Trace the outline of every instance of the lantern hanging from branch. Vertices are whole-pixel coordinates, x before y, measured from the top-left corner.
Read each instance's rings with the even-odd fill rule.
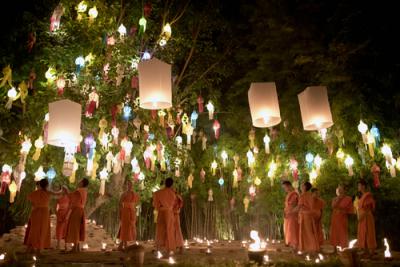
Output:
[[[140,62],[138,66],[139,78],[139,86],[140,106],[141,108],[153,110],[158,109],[166,109],[172,107],[172,98],[171,75],[171,65],[161,61],[158,59],[153,57],[152,59]]]
[[[250,107],[251,114],[253,126],[262,128],[269,127],[279,124],[281,121],[279,104],[276,90],[276,86],[274,82],[268,82],[266,83],[252,83],[248,92],[248,99]]]
[[[313,87],[308,87],[302,92],[298,96],[300,107],[301,114],[303,125],[304,130],[308,131],[319,130],[331,127],[333,123],[328,97],[327,90],[326,86],[311,86]]]

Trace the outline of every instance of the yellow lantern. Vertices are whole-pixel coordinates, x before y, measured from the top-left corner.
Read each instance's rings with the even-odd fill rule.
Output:
[[[248,98],[251,114],[253,126],[262,128],[269,127],[279,124],[281,121],[279,104],[276,90],[276,86],[274,82],[269,82],[265,83],[252,83],[248,92]]]
[[[17,186],[14,180],[13,180],[9,186],[10,196],[9,202],[12,203],[13,203],[16,195],[17,190]]]
[[[217,162],[215,160],[211,163],[211,167],[212,173],[214,176],[216,174],[216,170],[218,166]]]
[[[149,59],[151,60],[142,61],[138,64],[139,80],[139,87],[140,107],[144,109],[166,109],[172,107],[171,65],[161,61],[156,58]]]
[[[298,97],[303,125],[304,130],[308,131],[319,130],[331,127],[333,123],[328,97],[327,90],[326,86],[311,86],[313,87],[308,87],[302,92],[298,96]]]

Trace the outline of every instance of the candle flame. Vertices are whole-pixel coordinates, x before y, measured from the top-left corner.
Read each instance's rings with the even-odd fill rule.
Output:
[[[341,246],[337,246],[336,249],[341,252],[343,251],[343,248]]]
[[[384,238],[384,244],[385,248],[384,255],[385,258],[391,258],[391,254],[390,249],[388,242],[386,238]]]
[[[87,250],[89,248],[88,244],[84,244],[82,248],[85,250]]]
[[[5,259],[5,253],[3,253],[0,255],[0,259],[1,261]]]
[[[157,259],[161,259],[163,256],[161,252],[159,251],[157,251],[157,256],[156,254]]]
[[[106,243],[102,243],[102,249],[105,250],[107,245]]]
[[[353,239],[355,240],[351,240],[349,243],[349,248],[353,248],[355,244],[357,241],[357,239]]]
[[[319,252],[318,256],[321,261],[324,260],[324,256],[320,253]]]
[[[169,257],[168,262],[170,264],[175,264],[176,262],[174,258],[173,257]]]
[[[250,238],[255,241],[249,245],[249,250],[260,250],[261,248],[261,241],[259,236],[258,231],[252,230],[250,233]]]
[[[264,255],[263,259],[265,263],[269,262],[270,260],[268,255]]]
[[[310,259],[309,255],[306,255],[306,261],[310,261]]]

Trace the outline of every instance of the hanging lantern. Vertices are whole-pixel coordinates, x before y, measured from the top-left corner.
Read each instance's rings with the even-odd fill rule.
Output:
[[[66,83],[65,79],[63,77],[59,77],[57,80],[56,85],[57,85],[58,93],[59,96],[63,95],[64,90]]]
[[[295,158],[291,158],[289,163],[291,171],[292,171],[293,180],[296,181],[298,180],[298,163],[296,159]]]
[[[254,181],[254,183],[256,186],[260,186],[262,182],[260,178],[258,177],[256,177]]]
[[[214,106],[210,100],[207,105],[206,106],[206,107],[208,111],[209,116],[209,120],[212,120],[213,118],[215,109]]]
[[[371,158],[374,158],[375,148],[375,141],[376,141],[372,133],[370,132],[368,132],[367,135],[367,141],[369,154]]]
[[[105,182],[108,178],[108,173],[106,168],[104,167],[102,171],[98,174],[100,174],[100,179],[101,181],[99,191],[99,193],[102,197],[105,193]]]
[[[124,38],[125,34],[126,36],[127,31],[126,27],[122,24],[118,27],[118,30],[117,30],[119,33],[120,34],[120,38]]]
[[[381,151],[385,158],[387,162],[391,162],[393,158],[392,152],[390,147],[386,144],[384,144],[381,149]]]
[[[224,181],[223,177],[220,177],[218,181],[219,185],[222,187],[224,185]]]
[[[139,20],[139,23],[138,23],[140,27],[140,29],[139,29],[141,34],[142,34],[146,31],[147,19],[146,21],[145,17],[141,17]]]
[[[318,130],[331,127],[333,123],[328,97],[327,90],[326,86],[311,86],[313,87],[308,87],[302,92],[298,96],[300,107],[301,114],[303,125],[304,130],[309,131]]]
[[[348,154],[345,160],[345,164],[348,170],[348,174],[349,176],[353,176],[354,174],[352,166],[353,166],[354,162],[353,158],[349,155]]]
[[[50,183],[56,176],[56,172],[54,168],[52,167],[47,171],[46,175],[49,180]]]
[[[269,82],[265,83],[252,83],[248,92],[248,98],[251,114],[253,126],[262,128],[269,127],[279,124],[281,121],[279,104],[276,90],[276,86],[274,82]]]
[[[320,173],[320,169],[322,162],[322,158],[317,154],[314,159],[314,164],[316,168],[316,172],[319,174]]]
[[[311,171],[309,175],[310,181],[311,184],[314,184],[318,175],[317,171],[314,169],[312,170]]]
[[[190,190],[193,186],[193,183],[194,177],[192,173],[191,172],[187,179],[187,183]]]
[[[191,114],[190,120],[191,118],[191,124],[193,128],[196,128],[197,124],[198,114],[194,109],[192,113]]]
[[[218,120],[214,120],[213,126],[214,134],[215,139],[219,139],[220,133],[220,124]]]
[[[244,208],[244,212],[247,213],[248,211],[248,209],[250,201],[248,197],[246,195],[243,200]]]
[[[216,170],[218,166],[217,162],[214,160],[211,165],[212,175],[215,175],[216,174]]]
[[[206,182],[205,181],[205,178],[206,174],[205,170],[202,168],[200,172],[200,178],[202,183]]]
[[[340,148],[339,148],[336,154],[336,156],[338,159],[339,160],[343,160],[345,155],[342,149]]]
[[[313,161],[314,161],[314,157],[312,153],[308,152],[306,155],[306,160],[308,168],[311,169]]]
[[[94,7],[90,8],[88,12],[89,17],[89,21],[93,22],[94,19],[97,18],[98,14],[98,11],[95,5]]]
[[[226,162],[228,158],[228,155],[226,151],[225,150],[221,152],[221,157],[223,161],[223,166],[226,167]]]
[[[171,77],[171,65],[163,62],[156,58],[152,58],[152,59],[140,62],[138,67],[139,77],[139,86],[140,106],[141,108],[154,110],[155,109],[164,109],[172,107],[172,100]]]
[[[11,179],[12,167],[7,164],[4,164],[2,167],[1,179],[1,183],[0,194],[5,194],[6,190],[6,189],[9,185],[11,181]]]
[[[8,90],[7,94],[8,98],[8,100],[5,106],[6,109],[10,110],[12,107],[13,102],[16,100],[20,97],[20,95],[13,86],[12,88]]]
[[[360,122],[358,126],[358,130],[362,135],[362,139],[364,144],[367,144],[368,142],[367,134],[368,128],[368,127],[361,119]]]
[[[253,152],[250,150],[248,150],[248,152],[246,154],[248,160],[248,164],[249,168],[253,168],[255,163],[255,160]]]
[[[269,144],[270,142],[270,138],[267,133],[266,133],[263,139],[265,146],[265,153],[268,154],[270,153],[270,148]]]
[[[9,186],[10,196],[9,202],[12,203],[14,203],[14,201],[16,194],[17,190],[17,186],[14,180],[13,180]]]
[[[83,57],[84,56],[80,56],[76,58],[75,61],[76,67],[76,71],[77,75],[79,75],[81,70],[85,65],[85,61]]]
[[[44,173],[42,165],[41,167],[40,165],[38,169],[34,174],[35,178],[34,179],[36,182],[41,180],[45,178],[46,174]]]
[[[376,125],[375,124],[373,125],[372,126],[370,130],[371,133],[375,139],[375,143],[378,147],[380,140],[380,132]]]
[[[273,161],[272,161],[269,166],[268,176],[269,178],[273,178],[275,174],[275,172],[277,168],[277,164]]]
[[[200,94],[197,99],[198,109],[199,113],[202,113],[204,110],[204,100]]]

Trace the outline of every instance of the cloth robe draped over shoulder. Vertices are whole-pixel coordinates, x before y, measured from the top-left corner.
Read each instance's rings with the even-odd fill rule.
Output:
[[[353,205],[351,197],[345,196],[341,198],[337,197],[332,200],[332,210],[330,230],[330,244],[335,247],[339,246],[343,248],[348,246],[348,215],[354,213]]]
[[[69,194],[70,204],[71,210],[67,226],[67,231],[66,233],[65,242],[70,243],[77,243],[85,240],[85,218],[84,207],[86,203],[87,197],[87,188],[78,188],[77,190]]]
[[[359,218],[358,223],[357,246],[361,248],[375,249],[377,247],[375,231],[375,224],[373,212],[375,209],[375,202],[371,193],[366,191],[358,201],[358,216]]]
[[[314,198],[310,192],[305,192],[300,195],[299,200],[299,250],[306,252],[316,252],[320,249],[318,237],[318,232],[317,227],[315,223],[314,212]]]
[[[68,195],[65,195],[60,197],[57,201],[56,217],[57,221],[56,226],[56,239],[60,240],[65,238],[68,220],[69,208],[70,199],[69,199]]]
[[[317,228],[317,234],[319,245],[322,245],[324,241],[324,238],[322,226],[322,217],[323,209],[325,206],[325,201],[318,197],[316,198],[314,198],[314,202],[313,205],[315,224]]]
[[[298,205],[299,197],[298,193],[294,191],[292,191],[286,195],[285,201],[284,216],[284,229],[285,241],[286,245],[288,245],[296,249],[297,249],[299,241],[299,227],[298,212],[293,210]]]
[[[32,209],[27,228],[24,243],[29,246],[35,249],[40,249],[49,248],[50,246],[51,233],[50,228],[50,214],[49,209],[50,193],[42,189],[38,189],[28,195],[27,199],[32,203]]]
[[[136,205],[139,201],[139,197],[135,192],[129,191],[131,192],[126,192],[121,196],[120,205],[120,226],[118,236],[120,240],[125,242],[132,241],[136,241]]]
[[[175,231],[175,235],[176,247],[183,247],[184,245],[183,237],[181,229],[180,216],[180,211],[183,207],[183,201],[182,197],[178,194],[176,194],[176,201],[174,207],[174,219]]]
[[[174,251],[176,248],[174,214],[173,210],[176,200],[176,195],[174,191],[170,188],[164,188],[154,193],[153,198],[153,206],[158,212],[156,232],[156,245],[161,248],[164,248],[168,251]]]

